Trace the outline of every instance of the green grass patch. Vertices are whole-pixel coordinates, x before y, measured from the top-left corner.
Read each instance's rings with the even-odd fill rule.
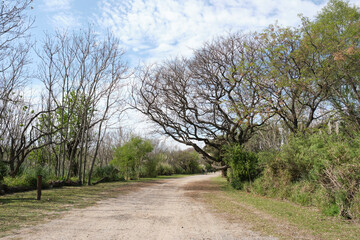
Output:
[[[279,237],[281,239],[294,239],[304,235],[311,238],[331,240],[345,239],[348,240],[355,240],[359,239],[360,233],[360,223],[343,220],[339,217],[329,217],[317,210],[313,208],[301,206],[288,201],[284,201],[265,197],[242,191],[235,190],[229,186],[225,179],[219,177],[212,180],[212,183],[219,186],[219,191],[205,196],[207,201],[213,205],[218,209],[233,215],[250,224],[252,230],[268,235]]]
[[[163,179],[183,177],[185,175],[175,175],[173,176],[166,176],[162,177],[141,179],[136,181],[103,183],[93,186],[71,187],[67,187],[43,190],[41,201],[36,201],[36,191],[31,191],[0,196],[0,238],[12,233],[12,231],[20,228],[37,224],[45,220],[57,217],[63,212],[76,208],[84,208],[93,205],[101,200],[118,196],[118,195],[129,191],[133,188],[135,189],[141,182],[154,181]]]

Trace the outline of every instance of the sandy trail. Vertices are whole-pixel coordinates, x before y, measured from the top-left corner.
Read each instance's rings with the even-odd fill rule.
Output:
[[[197,181],[202,181],[214,176],[210,174],[206,175],[192,176],[184,178],[158,181],[137,191],[114,198],[102,201],[94,206],[83,209],[72,210],[59,218],[37,226],[20,230],[18,234],[4,238],[2,239],[117,239],[138,239],[142,240],[155,239],[212,239],[216,240],[251,239],[275,239],[261,237],[257,234],[248,230],[242,225],[231,223],[211,212],[201,203],[188,196],[190,190],[186,190],[186,186]]]

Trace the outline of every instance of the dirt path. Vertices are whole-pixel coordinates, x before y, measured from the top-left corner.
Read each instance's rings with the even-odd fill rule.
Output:
[[[241,239],[265,239],[270,240],[275,238],[269,238],[261,237],[257,234],[246,229],[244,225],[229,223],[224,219],[218,217],[208,209],[201,203],[190,197],[192,190],[185,187],[198,181],[202,181],[214,176],[210,174],[208,175],[192,176],[184,178],[158,181],[137,191],[111,199],[102,201],[94,206],[83,209],[72,210],[62,217],[34,227],[20,230],[18,234],[2,239],[108,239],[128,239],[132,240],[165,239],[211,239],[218,240],[222,239],[226,240]]]

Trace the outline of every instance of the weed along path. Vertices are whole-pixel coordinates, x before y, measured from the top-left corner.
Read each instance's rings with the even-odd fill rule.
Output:
[[[276,239],[269,237],[263,237],[247,229],[245,224],[232,223],[222,217],[192,196],[197,192],[196,182],[207,180],[215,175],[210,174],[155,181],[140,189],[127,194],[101,201],[97,204],[88,208],[71,210],[57,219],[50,220],[46,223],[19,230],[16,234],[2,239],[121,239],[147,239],[212,239],[216,240],[251,239]]]

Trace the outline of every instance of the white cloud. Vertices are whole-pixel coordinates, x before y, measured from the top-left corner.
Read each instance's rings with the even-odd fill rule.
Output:
[[[81,26],[80,22],[77,17],[75,17],[72,13],[60,12],[60,13],[53,15],[51,19],[52,23],[53,26],[58,29],[67,29]]]
[[[74,0],[44,0],[43,2],[44,8],[48,11],[52,11],[69,10],[71,7],[71,2]]]
[[[47,16],[53,28],[58,29],[67,29],[79,27],[81,26],[80,22],[80,17],[81,15],[79,11],[74,9],[74,0],[44,0],[39,3],[40,8]]]
[[[297,0],[275,0],[271,1],[259,0],[224,0],[220,1],[216,0],[166,0],[161,1],[153,0],[125,0],[121,1],[111,0],[103,0],[98,4],[101,14],[97,17],[101,26],[110,28],[123,42],[130,51],[142,58],[152,59],[156,60],[165,57],[180,55],[189,55],[192,49],[200,47],[204,41],[210,40],[215,36],[223,34],[231,31],[238,31],[259,30],[278,20],[279,24],[289,26],[296,26],[301,22],[297,16],[300,13],[310,17],[315,15],[325,3],[317,4],[311,1]],[[148,46],[148,48],[142,48],[138,46]]]

